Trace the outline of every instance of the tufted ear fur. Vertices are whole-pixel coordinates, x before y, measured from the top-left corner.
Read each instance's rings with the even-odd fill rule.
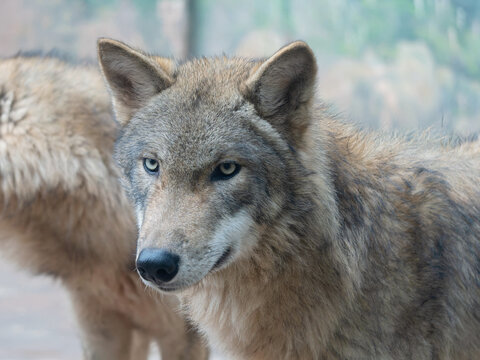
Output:
[[[314,94],[315,79],[317,71],[316,61],[313,52],[307,44],[301,41],[296,41],[282,48],[256,68],[246,81],[242,89],[245,97],[254,105],[259,115],[268,121],[289,139],[298,139],[309,124],[308,105]]]
[[[112,97],[113,106],[117,122],[122,126],[126,125],[136,111],[146,104],[150,98],[173,84],[174,80],[172,75],[175,67],[173,60],[165,58],[155,57],[149,56],[139,51],[132,48],[121,42],[112,39],[100,38],[97,45],[98,51],[98,57],[101,69]]]

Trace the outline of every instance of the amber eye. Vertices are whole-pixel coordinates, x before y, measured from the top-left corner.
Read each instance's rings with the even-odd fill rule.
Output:
[[[214,171],[211,176],[211,180],[214,181],[223,180],[227,180],[235,176],[240,170],[241,166],[238,164],[232,161],[227,161],[218,165],[216,169]]]
[[[159,169],[159,164],[157,160],[150,158],[144,158],[143,161],[143,165],[146,172],[152,175],[154,175],[158,173]]]
[[[232,175],[236,170],[236,164],[233,162],[225,162],[219,165],[219,169],[223,175],[228,176]]]

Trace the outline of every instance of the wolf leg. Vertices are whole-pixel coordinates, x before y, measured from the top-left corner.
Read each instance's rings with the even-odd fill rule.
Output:
[[[100,304],[93,299],[89,299],[81,295],[72,297],[73,302],[77,317],[78,323],[82,332],[82,341],[85,360],[133,360],[130,356],[132,348],[133,329],[131,323],[122,315],[117,312],[106,309],[102,309]]]
[[[163,359],[186,360],[206,360],[209,356],[209,351],[205,341],[197,331],[197,330],[187,325],[176,331],[172,329],[169,331],[162,334],[156,338]]]
[[[130,359],[135,360],[147,360],[149,355],[151,341],[151,337],[143,332],[138,330],[134,330],[133,333],[132,344],[130,352]]]

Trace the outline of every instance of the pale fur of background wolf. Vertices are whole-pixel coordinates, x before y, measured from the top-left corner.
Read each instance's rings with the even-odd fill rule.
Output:
[[[316,61],[310,48],[303,42],[290,44],[268,59],[256,61],[226,57],[197,59],[181,64],[151,56],[107,38],[99,42],[99,59],[112,94],[117,120],[123,127],[115,148],[115,157],[123,169],[126,188],[136,206],[139,225],[138,251],[154,247],[177,254],[181,258],[178,274],[169,282],[145,280],[148,285],[177,293],[183,302],[184,311],[199,324],[211,343],[239,359],[480,359],[480,148],[476,142],[455,147],[421,139],[408,141],[374,133],[364,133],[331,117],[326,107],[314,99]],[[212,178],[223,161],[236,161],[241,170],[233,178]],[[157,160],[161,169],[153,175],[143,170],[142,157]]]
[[[141,359],[146,357],[150,338],[158,342],[164,359],[206,359],[207,352],[200,340],[176,311],[177,300],[173,297],[151,294],[139,280],[134,267],[136,227],[124,193],[117,181],[118,173],[110,158],[116,130],[106,90],[98,70],[92,67],[72,66],[53,58],[28,58],[18,57],[0,61],[0,242],[3,258],[16,261],[22,269],[59,278],[69,291],[82,331],[86,358],[104,360]]]

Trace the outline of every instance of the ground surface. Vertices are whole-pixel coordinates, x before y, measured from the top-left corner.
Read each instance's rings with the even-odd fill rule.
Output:
[[[81,348],[78,338],[78,334],[75,328],[75,321],[69,301],[68,296],[59,284],[46,277],[31,276],[0,259],[0,360],[60,360],[69,359],[74,360],[81,359]]]
[[[31,276],[25,272],[18,269],[0,258],[0,360],[81,360],[82,356],[78,333],[75,326],[75,319],[70,305],[68,296],[59,283],[52,281],[49,277]],[[160,358],[153,350],[150,359],[152,360]],[[213,355],[211,360],[222,360],[221,356]]]

